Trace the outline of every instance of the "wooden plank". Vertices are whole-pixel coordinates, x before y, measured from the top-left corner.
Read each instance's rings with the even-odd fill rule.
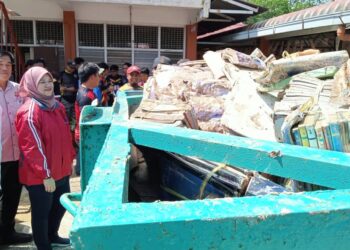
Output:
[[[93,193],[86,194],[82,203],[85,208],[75,219],[80,223],[75,223],[71,232],[71,237],[74,249],[85,249],[88,245],[89,249],[137,249],[144,250],[153,249],[157,250],[166,249],[172,250],[185,249],[276,249],[332,249],[343,250],[348,249],[350,240],[348,234],[350,227],[349,190],[341,190],[287,195],[251,197],[219,199],[195,201],[160,202],[152,203],[131,203],[119,204],[113,200],[107,200],[116,189],[108,190],[108,197],[102,197],[96,188]],[[103,179],[101,178],[100,186],[104,185]],[[105,206],[101,206],[101,202],[106,202]],[[93,204],[100,203],[99,207]]]
[[[233,136],[224,135],[215,133],[177,128],[144,122],[142,123],[134,121],[131,125],[131,142],[135,144],[186,155],[195,156],[201,158],[252,170],[260,171],[266,173],[328,187],[335,188],[350,188],[350,155],[338,152],[315,149],[297,146]]]
[[[127,157],[127,144],[128,126],[113,124],[101,155],[98,161],[80,206],[71,231],[71,238],[74,249],[144,249],[251,249],[331,249],[335,244],[337,249],[347,249],[350,240],[348,233],[350,229],[350,190],[340,190],[292,194],[270,195],[254,197],[232,198],[205,200],[144,203],[127,203],[128,172]],[[204,143],[202,150],[208,148]],[[187,147],[185,142],[181,147]],[[177,138],[180,143],[182,138]]]

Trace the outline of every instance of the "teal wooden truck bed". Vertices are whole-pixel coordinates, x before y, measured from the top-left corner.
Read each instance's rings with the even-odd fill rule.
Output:
[[[125,95],[120,95],[113,108],[86,107],[82,113],[81,132],[82,194],[68,194],[62,197],[62,204],[75,216],[71,232],[71,239],[74,249],[144,249],[148,250],[165,249],[289,249],[350,249],[350,154],[256,140],[158,124],[127,119],[143,97],[132,92]],[[261,196],[180,201],[138,202],[129,202],[128,196],[130,149],[132,144],[205,159],[328,187],[333,190],[297,193],[275,194]],[[74,200],[81,200],[79,206],[75,206]]]

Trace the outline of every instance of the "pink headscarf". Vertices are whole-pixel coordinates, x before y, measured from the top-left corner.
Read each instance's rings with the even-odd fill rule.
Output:
[[[53,79],[52,75],[44,68],[42,67],[34,66],[27,70],[20,81],[19,94],[22,97],[28,97],[33,98],[47,106],[50,109],[54,107],[57,101],[55,99],[54,94],[53,92],[51,96],[46,96],[42,94],[38,91],[38,86],[39,82],[44,75],[47,74]]]

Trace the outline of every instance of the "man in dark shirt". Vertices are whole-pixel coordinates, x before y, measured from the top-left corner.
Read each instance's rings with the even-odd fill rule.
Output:
[[[132,65],[130,63],[126,62],[123,64],[122,71],[123,69],[123,75],[121,76],[122,78],[122,83],[123,85],[128,82],[127,76],[127,72],[128,68]]]
[[[119,89],[123,84],[121,75],[118,74],[119,68],[117,65],[111,65],[110,67],[109,74],[106,79],[107,85],[108,83],[108,88],[110,91],[108,101],[108,106],[112,106],[114,101],[114,97]]]
[[[106,79],[106,82],[111,85],[115,87],[114,90],[115,92],[123,85],[122,80],[122,79],[121,75],[118,74],[119,68],[117,65],[114,64],[110,66],[109,74]]]
[[[75,104],[76,125],[75,130],[75,140],[77,145],[79,145],[80,139],[80,133],[79,122],[81,111],[85,105],[91,105],[92,101],[96,99],[93,89],[98,86],[100,78],[99,77],[99,68],[96,64],[92,63],[84,63],[79,67],[78,72],[79,77],[81,84],[77,93]],[[77,153],[77,162],[75,168],[76,175],[80,175],[80,165],[79,150]]]
[[[78,88],[78,80],[75,74],[76,70],[75,63],[72,61],[68,61],[65,69],[60,75],[60,81],[61,101],[64,106],[65,106],[66,112],[70,125],[72,131],[74,130],[76,121],[75,122],[74,105]]]

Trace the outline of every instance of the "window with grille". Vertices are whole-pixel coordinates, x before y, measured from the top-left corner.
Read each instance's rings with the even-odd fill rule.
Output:
[[[85,58],[86,61],[97,62],[105,61],[109,64],[117,64],[120,68],[124,62],[128,62],[133,63],[141,67],[152,67],[153,61],[159,54],[169,57],[174,63],[183,58],[184,42],[184,29],[177,27],[166,27],[144,26],[136,26],[113,24],[98,24],[78,23],[78,32],[79,56]],[[104,40],[106,36],[106,41]]]
[[[12,22],[13,30],[17,38],[17,42],[20,44],[32,44],[34,43],[33,34],[33,21],[15,20],[10,21]],[[12,42],[10,38],[10,35],[8,35],[8,41],[10,41]]]
[[[171,59],[171,63],[174,64],[176,64],[179,60],[184,58],[183,56],[183,52],[161,52],[161,56],[165,56]]]
[[[88,48],[84,49],[80,48],[79,51],[79,56],[85,59],[86,62],[92,62],[97,63],[104,62],[104,49],[92,49]]]
[[[78,26],[78,34],[79,46],[98,47],[104,47],[104,37],[103,24],[93,24],[79,23]]]
[[[36,24],[37,42],[38,44],[55,45],[63,45],[63,26],[62,22],[37,21]]]
[[[107,63],[110,65],[115,64],[119,66],[120,72],[121,74],[122,65],[126,62],[132,63],[132,54],[131,50],[107,50]]]
[[[152,69],[154,59],[159,56],[157,51],[137,51],[137,49],[134,53],[134,64],[140,67],[147,67],[148,69]]]
[[[148,49],[157,49],[158,47],[158,27],[140,26],[135,26],[134,29],[134,44],[135,48]]]
[[[183,49],[184,35],[184,29],[182,28],[162,27],[161,28],[161,49],[181,50]]]
[[[107,25],[107,47],[124,48],[131,48],[131,26],[123,25]]]
[[[62,70],[65,68],[65,59],[64,48],[62,47],[59,48],[57,48],[58,52],[58,53],[59,69]]]

